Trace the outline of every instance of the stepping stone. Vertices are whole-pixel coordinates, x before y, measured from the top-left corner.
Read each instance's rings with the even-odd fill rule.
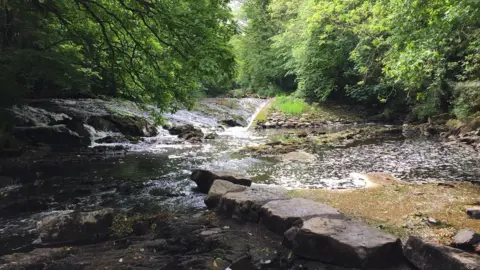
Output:
[[[422,270],[480,270],[480,256],[462,251],[451,247],[438,245],[437,244],[425,242],[419,238],[415,237],[410,237],[404,247],[404,255],[412,264]]]
[[[302,227],[294,227],[285,232],[285,236],[292,244],[292,248],[294,253],[299,256],[307,259],[319,261],[329,264],[345,267],[368,269],[386,269],[401,264],[403,260],[401,241],[395,237],[378,230],[355,221],[343,219],[324,217],[315,217],[304,222]]]
[[[215,180],[224,180],[236,184],[246,186],[251,186],[252,182],[251,180],[244,177],[225,172],[215,172],[204,170],[198,169],[193,171],[190,177],[197,185],[199,189],[202,193],[208,194],[209,191]]]
[[[232,183],[224,180],[215,180],[208,193],[204,200],[205,203],[209,209],[212,209],[217,207],[223,195],[229,192],[240,192],[246,190],[247,188],[246,186],[238,185]]]
[[[278,200],[284,200],[288,199],[285,194],[286,190],[282,188],[266,186],[254,186],[242,192],[230,192],[225,194],[221,199],[219,207],[219,210],[229,216],[247,221],[258,222],[260,219],[260,210],[262,206],[271,201]]]
[[[261,207],[261,222],[270,230],[281,235],[295,224],[299,224],[301,227],[301,222],[317,216],[323,216],[342,219],[345,218],[339,211],[334,208],[324,204],[301,198],[293,198],[295,199],[274,201],[269,202]]]

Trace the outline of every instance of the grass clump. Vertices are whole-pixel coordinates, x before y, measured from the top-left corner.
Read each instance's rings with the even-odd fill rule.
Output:
[[[300,115],[311,110],[311,108],[303,99],[291,97],[292,96],[278,96],[280,97],[276,97],[272,107],[275,111],[279,111],[285,114],[290,115]]]

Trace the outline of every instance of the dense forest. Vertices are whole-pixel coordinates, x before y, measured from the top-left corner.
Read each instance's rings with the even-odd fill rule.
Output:
[[[393,117],[399,112],[412,112],[416,119],[424,120],[433,115],[448,112],[459,118],[467,118],[476,112],[480,103],[480,38],[480,2],[473,0],[446,1],[417,0],[247,0],[233,13],[229,1],[219,0],[3,0],[0,12],[1,23],[0,28],[1,106],[10,106],[26,98],[110,96],[124,98],[147,104],[153,103],[163,110],[174,110],[183,105],[190,105],[199,95],[225,92],[235,88],[241,88],[264,95],[274,95],[285,92],[316,102],[328,101],[367,105],[382,113],[386,118]],[[239,7],[239,1],[234,1],[235,7]]]
[[[0,19],[0,63],[1,105],[11,105],[27,97],[68,97],[111,96],[125,98],[148,104],[154,103],[163,110],[175,109],[181,104],[190,104],[198,91],[208,87],[222,87],[231,80],[233,72],[233,57],[228,42],[236,28],[229,8],[225,0],[24,0],[1,0]]]
[[[334,100],[350,103],[359,103],[380,109],[386,118],[393,117],[399,112],[411,111],[413,116],[420,120],[445,112],[451,112],[459,118],[466,118],[479,109],[480,101],[480,85],[478,81],[480,74],[480,2],[471,0],[448,1],[424,0],[247,0],[238,17],[247,23],[233,41],[237,63],[237,81],[242,87],[274,93],[279,90],[290,91],[297,86],[295,94],[316,101]]]

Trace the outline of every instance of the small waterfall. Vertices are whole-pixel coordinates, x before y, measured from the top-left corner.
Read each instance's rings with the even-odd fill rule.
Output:
[[[259,106],[249,120],[249,122],[246,128],[246,130],[249,130],[252,126],[256,118],[259,114],[271,100],[271,99],[268,100],[262,103],[260,107]]]

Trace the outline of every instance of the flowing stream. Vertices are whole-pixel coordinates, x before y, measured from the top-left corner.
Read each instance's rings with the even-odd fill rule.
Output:
[[[136,144],[124,144],[128,149],[128,153],[119,155],[71,153],[52,153],[37,160],[33,157],[22,170],[23,174],[7,185],[0,186],[1,202],[4,206],[0,210],[0,253],[8,253],[21,248],[35,240],[34,235],[36,222],[43,217],[62,211],[88,210],[103,207],[121,208],[136,212],[169,211],[180,213],[192,213],[204,208],[203,195],[192,189],[196,185],[188,179],[192,169],[199,168],[228,171],[249,176],[257,183],[282,186],[289,188],[327,188],[332,189],[361,188],[366,184],[353,173],[381,172],[389,173],[403,180],[420,182],[435,180],[458,181],[479,181],[480,153],[470,149],[453,145],[446,145],[434,140],[406,138],[402,140],[381,140],[376,143],[341,149],[319,151],[307,159],[290,159],[266,157],[257,158],[238,154],[238,150],[248,146],[260,145],[268,141],[269,137],[277,135],[282,130],[255,131],[251,127],[254,117],[265,104],[265,100],[241,99],[232,112],[249,117],[248,128],[238,127],[220,129],[218,118],[227,111],[226,106],[218,106],[207,100],[202,111],[180,111],[175,114],[165,114],[171,124],[193,124],[207,133],[214,131],[218,132],[218,138],[197,144],[186,143],[161,128],[158,136],[144,139]],[[323,131],[330,132],[349,127],[325,127]],[[103,137],[107,135],[91,129],[92,136]],[[216,114],[208,114],[213,109]]]

